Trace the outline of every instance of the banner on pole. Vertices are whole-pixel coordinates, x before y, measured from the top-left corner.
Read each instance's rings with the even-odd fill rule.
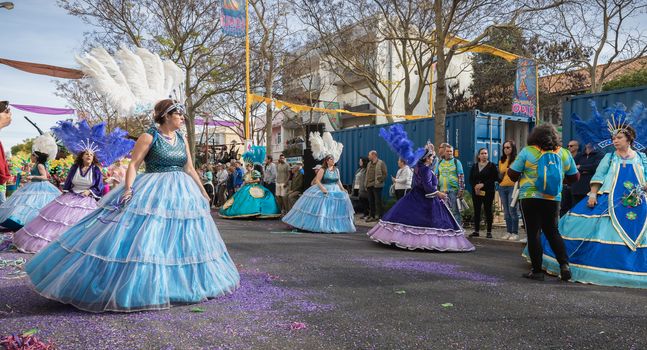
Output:
[[[227,35],[240,37],[245,36],[245,8],[243,0],[223,0],[221,20],[223,31]]]
[[[535,118],[537,117],[537,86],[536,82],[537,76],[537,68],[535,60],[520,58],[517,62],[517,66],[512,105],[512,114],[514,115]]]
[[[338,130],[341,128],[342,124],[341,118],[339,113],[327,113],[328,118],[330,123],[334,130]],[[326,101],[322,101],[323,103],[323,108],[328,109],[336,110],[340,108],[340,103],[338,102]]]

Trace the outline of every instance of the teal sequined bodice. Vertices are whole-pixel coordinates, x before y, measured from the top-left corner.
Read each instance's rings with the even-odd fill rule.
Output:
[[[30,174],[30,175],[35,176],[41,176],[41,175],[38,169],[38,164],[35,164],[32,168]],[[30,181],[35,182],[39,182],[46,181],[48,180],[37,179],[33,179]],[[47,172],[48,168],[46,165],[45,165],[44,165]]]
[[[325,170],[325,172],[321,182],[324,184],[333,184],[338,182],[339,180],[339,174],[337,169],[333,170],[334,171]]]
[[[187,158],[186,149],[183,137],[179,132],[176,132],[176,138],[174,146],[167,141],[166,141],[156,128],[152,128],[148,130],[149,134],[153,135],[154,139],[147,154],[144,159],[145,163],[145,173],[183,171],[185,165],[188,159]]]

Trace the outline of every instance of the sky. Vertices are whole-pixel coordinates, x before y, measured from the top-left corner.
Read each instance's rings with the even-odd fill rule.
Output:
[[[83,39],[83,33],[92,29],[76,17],[69,15],[62,9],[57,6],[55,0],[12,0],[15,6],[12,10],[0,9],[0,58],[46,64],[72,68],[78,68],[73,56],[79,52]],[[54,95],[56,78],[28,73],[0,64],[0,100],[7,100],[11,103],[63,108],[67,107],[65,100]],[[58,120],[69,118],[71,116],[53,116],[34,114],[12,109],[13,123],[0,131],[0,138],[6,150],[25,139],[38,136],[37,130],[22,117],[27,116],[43,130],[51,128]]]

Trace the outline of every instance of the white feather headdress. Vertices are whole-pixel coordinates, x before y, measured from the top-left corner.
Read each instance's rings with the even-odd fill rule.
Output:
[[[56,156],[58,151],[58,147],[55,139],[48,133],[38,136],[33,142],[32,149],[32,153],[37,151],[48,155],[48,160],[53,160]]]
[[[334,141],[330,132],[325,132],[321,135],[317,132],[310,132],[310,143],[313,156],[316,160],[321,160],[327,156],[331,156],[336,164],[339,160],[343,149],[343,145],[339,142]]]
[[[93,49],[82,57],[77,56],[76,59],[89,81],[93,89],[105,97],[110,104],[116,109],[120,115],[132,115],[150,110],[156,102],[169,97],[173,90],[179,87],[183,81],[184,72],[173,62],[169,60],[164,61],[157,55],[143,48],[136,48],[134,53],[123,45],[112,57],[102,46]]]

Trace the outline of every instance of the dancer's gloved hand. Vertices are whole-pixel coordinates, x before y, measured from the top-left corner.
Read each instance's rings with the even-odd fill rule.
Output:
[[[596,204],[597,206],[597,194],[593,193],[590,193],[589,196],[589,198],[587,202],[587,206],[591,208],[595,207]]]
[[[125,190],[120,199],[119,203],[124,205],[128,203],[132,198],[132,193],[133,195],[132,189],[129,189]]]

